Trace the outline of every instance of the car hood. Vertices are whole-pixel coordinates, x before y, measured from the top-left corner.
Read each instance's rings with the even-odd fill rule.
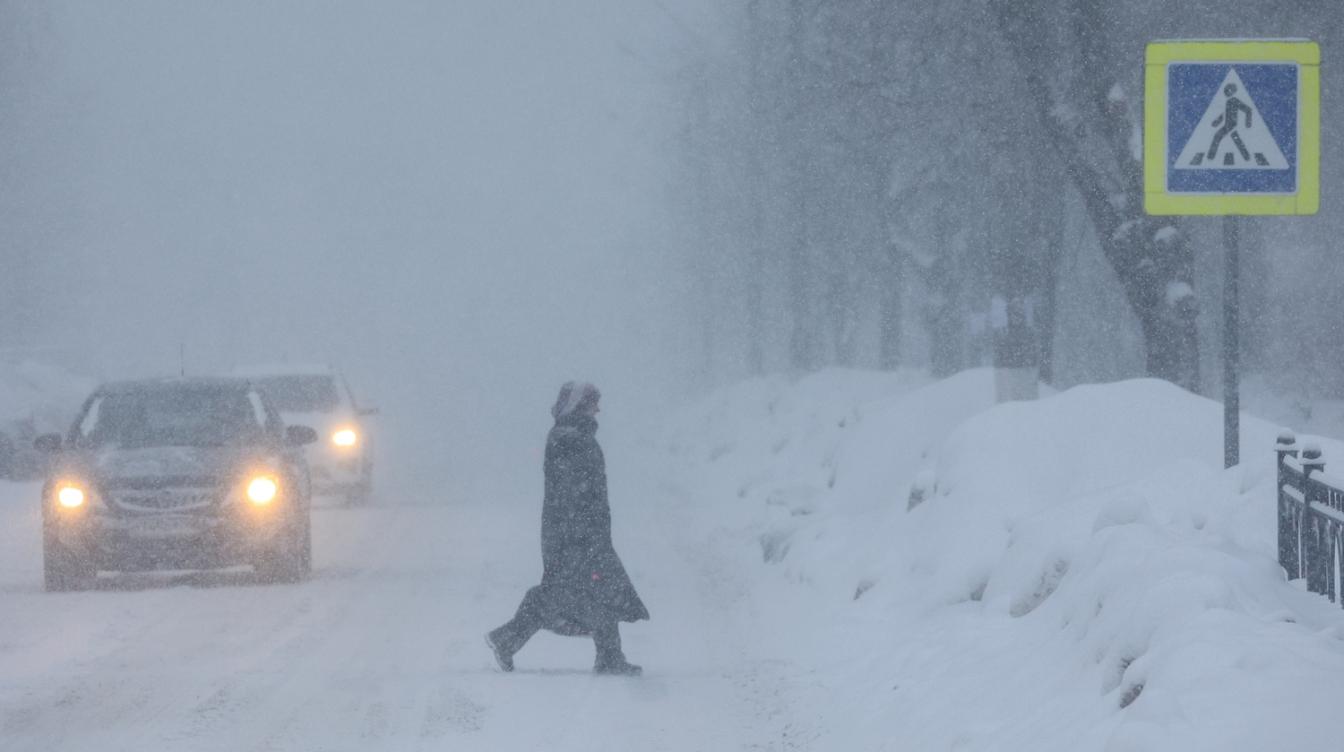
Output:
[[[90,456],[92,469],[103,483],[113,485],[140,485],[144,483],[180,483],[190,485],[208,485],[218,483],[238,470],[256,450],[236,447],[152,447],[131,449],[114,448],[98,451]]]

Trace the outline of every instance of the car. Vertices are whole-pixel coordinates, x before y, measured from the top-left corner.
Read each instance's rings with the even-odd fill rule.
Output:
[[[41,480],[45,473],[45,458],[34,449],[33,442],[36,436],[43,433],[63,430],[70,422],[76,411],[93,387],[91,382],[59,367],[27,360],[11,362],[3,357],[9,353],[0,353],[0,480],[27,481]]]
[[[42,535],[44,583],[48,592],[91,588],[99,571],[142,571],[156,569],[202,569],[249,564],[265,581],[298,582],[311,573],[311,485],[303,448],[318,439],[313,427],[286,424],[261,391],[245,379],[177,378],[111,383],[99,387],[88,397],[68,433],[38,436],[36,447],[50,456],[49,473],[42,491]]]
[[[12,480],[18,477],[17,467],[21,461],[17,449],[15,441],[8,435],[4,428],[0,425],[0,480]],[[17,434],[17,431],[11,428],[9,433]]]
[[[233,376],[246,378],[264,392],[286,420],[314,427],[319,433],[319,442],[308,449],[307,457],[312,474],[315,494],[323,496],[338,496],[351,506],[367,503],[371,497],[373,486],[374,444],[369,418],[378,413],[376,409],[358,405],[343,375],[330,366],[254,366],[234,369]]]
[[[34,422],[31,418],[0,421],[0,478],[15,481],[27,481],[39,478],[41,473],[42,458],[32,445],[37,433]]]

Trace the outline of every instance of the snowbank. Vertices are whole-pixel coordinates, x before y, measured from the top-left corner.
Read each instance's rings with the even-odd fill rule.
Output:
[[[828,372],[799,383],[757,380],[720,393],[687,414],[675,442],[697,494],[720,512],[732,509],[731,523],[794,588],[773,619],[790,625],[767,642],[783,652],[809,646],[837,749],[1259,750],[1291,747],[1332,749],[1336,741],[1330,704],[1344,688],[1344,611],[1285,581],[1275,561],[1274,425],[1248,417],[1243,422],[1243,467],[1221,470],[1221,406],[1160,381],[1145,380],[1077,388],[1036,402],[993,405],[992,375],[973,371],[930,385],[915,377]],[[1325,456],[1344,463],[1344,444],[1326,441]]]

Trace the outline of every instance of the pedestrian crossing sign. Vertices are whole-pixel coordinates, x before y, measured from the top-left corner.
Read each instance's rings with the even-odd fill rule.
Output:
[[[1320,103],[1319,46],[1312,41],[1248,41],[1158,41],[1148,45],[1145,64],[1144,197],[1146,212],[1157,215],[1315,215],[1319,204]]]

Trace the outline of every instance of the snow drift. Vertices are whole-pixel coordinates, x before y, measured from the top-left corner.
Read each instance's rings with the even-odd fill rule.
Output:
[[[777,651],[808,650],[835,749],[1259,750],[1290,747],[1329,748],[1337,741],[1329,706],[1344,688],[1344,612],[1285,580],[1275,561],[1274,425],[1247,417],[1243,424],[1243,466],[1221,469],[1221,405],[1152,379],[1077,388],[1038,401],[993,405],[992,374],[974,370],[934,384],[912,376],[834,371],[793,383],[759,380],[722,391],[685,415],[674,445],[697,494],[761,553],[763,572],[780,572],[793,587],[781,594],[772,620],[787,625],[763,641]],[[1344,462],[1344,445],[1324,441],[1325,456]]]

